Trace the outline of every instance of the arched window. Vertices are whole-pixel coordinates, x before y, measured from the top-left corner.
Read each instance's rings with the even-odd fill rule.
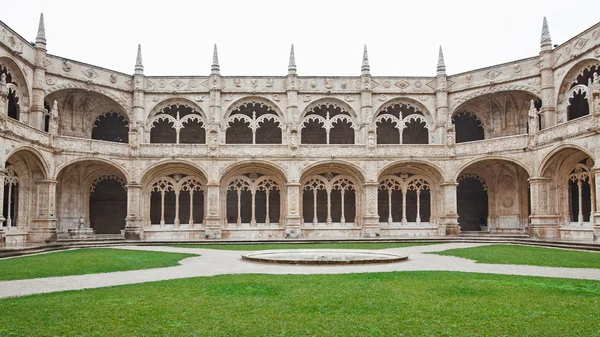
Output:
[[[600,76],[600,65],[592,65],[583,69],[577,76],[572,83],[566,97],[567,115],[567,120],[571,120],[588,115],[590,114],[591,96],[591,84]]]
[[[185,223],[190,228],[202,223],[204,215],[204,190],[202,182],[198,178],[191,176],[186,176],[182,174],[172,174],[170,175],[161,177],[155,180],[151,186],[150,197],[150,216],[152,224],[171,225],[178,227]]]
[[[254,173],[249,173],[236,176],[231,179],[227,185],[226,208],[227,223],[235,223],[239,226],[242,224],[249,224],[254,227],[258,224],[270,225],[272,220],[275,220],[277,224],[281,223],[280,214],[280,187],[276,180],[271,176]]]
[[[384,176],[379,183],[379,213],[381,222],[387,222],[388,226],[397,225],[405,225],[409,223],[415,223],[418,225],[429,222],[431,211],[431,199],[430,192],[431,188],[429,182],[423,177],[406,173],[402,173],[392,175]]]
[[[461,112],[456,114],[452,117],[452,121],[455,125],[456,143],[469,142],[471,141],[482,140],[484,139],[484,129],[481,122],[476,115],[470,112]]]
[[[0,65],[0,76],[2,81],[6,83],[6,89],[8,94],[7,98],[8,102],[8,116],[14,119],[19,120],[20,116],[20,108],[19,104],[20,96],[20,91],[11,73],[9,72],[7,67]]]
[[[150,143],[202,144],[206,143],[205,123],[204,119],[200,113],[193,108],[183,104],[171,104],[157,112],[157,113],[150,121],[151,128],[150,135]]]
[[[248,102],[242,104],[232,111],[226,122],[226,144],[282,144],[282,122],[274,109],[265,104],[256,102]]]
[[[19,178],[10,167],[6,169],[4,177],[4,193],[3,214],[5,217],[5,222],[7,229],[17,224],[18,212]]]
[[[352,179],[348,176],[335,173],[328,173],[311,176],[303,183],[303,199],[302,216],[305,224],[312,223],[315,227],[320,223],[325,223],[329,225],[333,223],[338,223],[344,225],[349,219],[351,223],[356,223],[356,211],[357,207],[356,202],[356,186]]]
[[[390,105],[381,111],[375,119],[377,127],[377,144],[429,144],[429,125],[423,113],[415,107],[405,103],[399,103]]]
[[[354,131],[356,126],[349,113],[337,105],[328,103],[324,103],[316,106],[310,110],[302,120],[301,143],[304,144],[354,144],[355,140],[355,135]]]
[[[116,112],[108,112],[101,115],[95,120],[93,129],[92,130],[92,139],[127,143],[129,142],[128,137],[129,130],[128,121],[124,116]]]
[[[568,176],[569,183],[568,194],[569,192],[570,212],[571,221],[581,225],[585,222],[590,222],[594,215],[594,209],[593,204],[594,194],[593,177],[590,173],[589,168],[584,164],[578,163],[572,172]]]

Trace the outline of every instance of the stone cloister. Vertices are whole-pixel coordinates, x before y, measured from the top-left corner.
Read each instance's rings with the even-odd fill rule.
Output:
[[[552,44],[547,22],[544,18],[539,56],[452,75],[447,74],[441,47],[435,76],[372,76],[365,45],[359,77],[298,76],[293,46],[286,76],[221,76],[216,45],[209,76],[146,76],[139,46],[133,74],[126,74],[48,54],[45,27],[42,15],[35,43],[30,43],[0,21],[0,161],[2,206],[0,241],[8,245],[26,242],[52,242],[87,228],[97,235],[110,234],[136,240],[271,239],[300,238],[376,238],[446,236],[475,231],[502,234],[526,234],[543,239],[596,240],[600,237],[599,165],[600,147],[600,23],[558,46]]]

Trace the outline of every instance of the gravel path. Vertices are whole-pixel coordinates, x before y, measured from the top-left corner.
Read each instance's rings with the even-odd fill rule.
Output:
[[[201,276],[210,276],[226,274],[325,274],[404,271],[452,271],[565,278],[600,280],[600,269],[542,267],[517,265],[478,264],[471,260],[448,256],[421,253],[482,246],[487,244],[471,243],[447,243],[434,245],[385,249],[380,251],[392,252],[410,256],[407,261],[397,263],[366,265],[322,265],[318,266],[302,265],[278,265],[243,261],[240,256],[247,252],[192,248],[181,248],[158,246],[123,246],[118,248],[123,249],[201,254],[200,256],[187,258],[181,261],[180,266],[142,270],[72,276],[42,278],[26,280],[0,281],[0,298],[61,291],[104,287]]]

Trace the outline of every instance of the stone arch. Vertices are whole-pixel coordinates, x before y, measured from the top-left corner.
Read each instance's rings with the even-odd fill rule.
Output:
[[[166,159],[151,165],[141,172],[140,177],[140,183],[143,187],[148,184],[150,180],[163,175],[175,173],[181,173],[191,175],[196,175],[203,179],[206,183],[208,175],[205,170],[204,170],[198,165],[192,162],[181,160],[176,160]]]
[[[578,152],[581,152],[580,158],[586,156],[593,159],[594,158],[588,150],[578,145],[574,144],[561,144],[553,148],[545,155],[536,171],[538,176],[547,176],[553,162],[553,161],[557,160],[557,155],[560,154],[563,161],[568,157]]]
[[[277,105],[265,98],[252,96],[240,99],[229,106],[221,122],[224,133],[225,143],[230,144],[282,144],[286,127],[285,117]]]
[[[154,106],[145,123],[145,136],[149,142],[153,143],[200,144],[206,143],[206,129],[208,122],[206,114],[198,105],[191,101],[185,99],[171,98],[161,102]]]
[[[2,213],[6,214],[7,226],[10,221],[12,227],[15,226],[23,231],[28,231],[31,227],[34,219],[41,217],[46,217],[54,212],[53,207],[46,190],[37,183],[48,179],[48,166],[40,152],[35,149],[28,146],[24,146],[16,149],[6,157],[6,162],[2,163],[4,168],[2,174],[6,174],[4,182]],[[0,215],[0,219],[4,222],[4,217]],[[10,199],[11,205],[8,204]]]
[[[370,203],[376,205],[376,213],[378,214],[383,236],[393,235],[397,231],[407,227],[422,228],[430,228],[429,233],[422,233],[428,235],[433,234],[434,229],[438,224],[442,209],[441,204],[441,190],[439,186],[443,181],[442,171],[433,164],[422,161],[403,160],[394,162],[387,165],[378,172],[377,180],[378,186],[377,191]]]
[[[77,163],[89,161],[90,162],[97,162],[103,165],[105,165],[119,172],[123,177],[125,182],[129,183],[131,180],[130,174],[119,164],[108,159],[96,157],[83,157],[74,159],[61,164],[55,168],[55,173],[53,179],[57,180],[62,171],[69,166]]]
[[[100,91],[84,88],[67,89],[48,91],[44,101],[51,107],[55,99],[58,104],[58,133],[61,135],[84,138],[91,138],[93,130],[96,126],[97,120],[102,116],[108,113],[115,113],[123,117],[121,122],[126,130],[131,118],[128,112],[119,101],[115,99],[114,95],[108,96],[106,91]],[[52,86],[51,89],[57,89]]]
[[[352,164],[329,161],[312,164],[303,170],[300,181],[301,201],[300,216],[305,227],[313,228],[326,226],[330,228],[351,228],[360,224],[364,206],[363,186],[364,182],[362,171]]]
[[[186,98],[177,97],[173,97],[161,101],[157,103],[150,109],[148,114],[146,118],[146,126],[148,126],[149,121],[153,119],[156,115],[159,112],[163,109],[169,106],[174,104],[178,104],[186,106],[191,108],[197,111],[201,115],[204,120],[208,122],[208,117],[205,111],[196,103]]]
[[[405,160],[395,161],[388,164],[379,170],[377,174],[377,179],[379,179],[385,175],[391,174],[391,172],[399,168],[403,168],[408,169],[417,174],[427,176],[435,179],[435,183],[440,183],[444,181],[445,173],[439,166],[430,162],[419,160],[411,160],[407,159]]]
[[[322,98],[312,102],[305,108],[300,117],[299,121],[299,125],[301,129],[300,140],[302,144],[355,144],[359,136],[359,126],[360,118],[350,106],[341,100],[329,98]],[[329,111],[340,111],[331,115]]]
[[[12,81],[16,84],[19,89],[20,93],[20,100],[22,104],[21,108],[23,108],[24,112],[28,112],[31,105],[32,94],[25,75],[22,69],[19,65],[14,59],[9,56],[0,56],[0,66],[4,66],[7,70],[12,76]]]
[[[595,165],[594,158],[582,147],[572,144],[567,144],[553,148],[546,156],[539,168],[539,197],[540,201],[536,213],[545,215],[554,220],[556,225],[562,229],[553,236],[569,239],[579,239],[583,237],[594,238],[591,232],[593,225],[593,218],[596,202],[595,187],[596,181],[593,172]]]
[[[68,92],[74,92],[79,91],[93,93],[109,98],[112,101],[130,118],[128,111],[132,111],[131,105],[129,101],[130,94],[125,93],[127,92],[122,92],[121,95],[117,95],[113,90],[106,90],[99,87],[78,83],[69,83],[65,84],[51,86],[46,89],[46,95],[45,100],[52,101],[46,98],[52,94],[63,91]]]
[[[496,233],[524,233],[528,226],[529,212],[529,179],[531,175],[531,168],[519,161],[508,157],[492,156],[493,157],[480,158],[470,161],[459,168],[454,180],[458,183],[457,190],[457,201],[458,221],[462,231],[472,231],[485,230]]]
[[[301,120],[313,109],[318,106],[322,104],[332,104],[338,106],[344,110],[349,113],[349,115],[353,118],[355,123],[358,123],[360,117],[354,109],[348,104],[342,100],[337,98],[331,97],[327,97],[323,98],[320,98],[310,102],[307,105],[303,110],[300,116],[299,115],[299,120]]]
[[[473,99],[482,96],[489,94],[499,93],[501,92],[518,91],[538,97],[540,96],[540,90],[539,88],[521,84],[509,84],[505,85],[498,85],[487,87],[483,89],[472,91],[463,96],[457,96],[452,100],[450,100],[451,103],[450,116],[454,115],[464,104]]]
[[[242,160],[234,163],[226,167],[221,171],[220,178],[221,182],[227,177],[238,174],[242,171],[248,170],[248,167],[255,167],[264,171],[269,172],[270,175],[274,175],[280,180],[283,185],[287,182],[287,175],[284,169],[280,167],[276,164],[272,162],[261,160]]]
[[[300,173],[301,180],[308,174],[315,172],[321,171],[325,172],[325,171],[338,169],[343,171],[347,175],[351,176],[356,180],[358,184],[364,184],[366,181],[366,175],[363,169],[353,163],[343,160],[323,160],[311,164],[302,169]]]
[[[286,185],[287,181],[284,171],[274,163],[263,161],[242,161],[231,165],[222,172],[220,181],[221,189],[221,203],[222,217],[228,227],[234,227],[243,228],[256,226],[265,227],[277,227],[283,225],[285,220],[287,190]]]
[[[510,162],[522,168],[529,176],[533,176],[534,170],[528,165],[524,162],[520,160],[514,158],[503,156],[493,155],[491,156],[481,157],[467,162],[461,165],[457,170],[452,173],[451,177],[451,181],[456,181],[466,168],[474,165],[478,163],[493,160]]]
[[[593,58],[585,58],[573,64],[560,80],[560,86],[559,86],[556,94],[555,101],[557,107],[561,107],[565,105],[565,100],[567,97],[567,93],[573,86],[577,84],[577,79],[586,69],[590,71],[592,67],[596,66],[596,72],[600,67],[600,60]],[[587,83],[579,83],[586,86],[587,86]]]
[[[16,148],[11,151],[5,158],[9,158],[6,160],[9,161],[11,157],[18,155],[20,153],[26,153],[30,154],[39,168],[40,172],[42,173],[43,179],[47,179],[50,175],[50,167],[48,163],[43,155],[38,149],[28,145],[24,145]]]
[[[427,144],[432,142],[433,131],[435,130],[433,118],[429,110],[422,104],[414,100],[406,98],[396,98],[387,101],[379,108],[373,118],[373,122],[377,130],[377,144]]]
[[[148,230],[157,231],[168,231],[177,230],[181,227],[189,229],[205,223],[206,211],[206,192],[207,177],[205,172],[194,163],[178,160],[166,160],[154,164],[142,173],[141,183],[143,196],[142,203],[144,211],[143,222]]]
[[[472,97],[464,101],[453,110],[451,117],[456,129],[456,138],[458,143],[460,138],[470,139],[474,137],[481,140],[481,135],[477,136],[478,132],[473,129],[477,125],[465,117],[475,116],[483,129],[483,138],[488,138],[503,137],[527,133],[528,121],[528,114],[531,100],[540,101],[538,95],[533,94],[529,91],[520,89],[512,90],[497,90]],[[465,132],[470,132],[474,135],[470,138]],[[461,124],[457,123],[459,118],[463,118]]]
[[[222,122],[229,118],[232,112],[240,106],[246,103],[257,103],[262,104],[267,106],[273,110],[281,120],[285,123],[285,116],[280,107],[273,101],[267,98],[260,96],[247,96],[234,101],[229,104],[223,117]]]
[[[89,157],[75,159],[65,163],[56,169],[56,180],[57,234],[64,237],[68,235],[68,230],[78,228],[82,218],[85,228],[92,228],[99,234],[120,234],[125,228],[125,219],[127,215],[127,185],[129,178],[127,173],[120,165],[105,159]]]

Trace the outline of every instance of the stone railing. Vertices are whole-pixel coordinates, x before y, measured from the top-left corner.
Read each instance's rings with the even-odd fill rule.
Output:
[[[64,136],[57,136],[56,147],[60,149],[64,152],[73,152],[87,154],[99,154],[115,156],[130,156],[130,148],[127,143],[123,143],[90,139],[86,139]]]
[[[11,118],[7,118],[5,133],[11,134],[17,137],[22,138],[26,140],[31,143],[43,145],[49,145],[50,141],[50,138],[48,133],[44,131],[40,130],[22,122],[15,120]]]
[[[518,150],[522,151],[527,145],[528,136],[526,133],[522,135],[508,136],[461,143],[457,143],[455,147],[455,155],[460,156],[477,154],[478,155],[499,153]]]
[[[220,157],[231,158],[257,158],[266,157],[275,158],[279,157],[286,158],[362,158],[366,157],[383,158],[447,158],[451,153],[450,149],[441,144],[420,145],[416,144],[399,145],[391,144],[381,144],[370,150],[363,144],[339,145],[341,144],[321,145],[298,144],[297,148],[293,150],[286,144],[277,144],[273,145],[263,144],[219,144],[218,150],[213,151],[205,144],[170,144],[144,143],[140,145],[139,152],[130,148],[127,143],[122,143],[65,136],[56,136],[55,148],[66,152],[108,155],[122,157],[137,155],[145,157],[200,158]],[[456,144],[454,150],[454,156],[469,156],[475,154],[487,154],[518,151],[528,147],[528,134],[517,135]],[[584,136],[592,133],[592,116],[586,116],[553,126],[540,131],[538,135],[538,145],[550,144],[565,139]],[[15,120],[7,119],[6,128],[2,133],[23,139],[23,143],[49,147],[50,141],[50,134]]]
[[[583,135],[591,131],[587,130],[592,127],[593,120],[593,116],[588,115],[567,122],[558,124],[554,126],[541,130],[538,134],[538,144],[542,145],[565,139],[572,138]]]

